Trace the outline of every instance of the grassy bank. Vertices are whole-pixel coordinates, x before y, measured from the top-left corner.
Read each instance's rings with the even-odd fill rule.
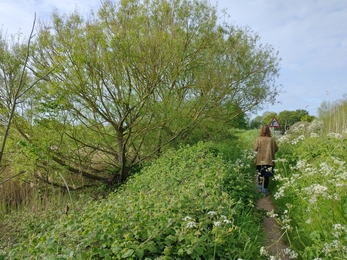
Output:
[[[239,159],[233,163],[220,156],[223,149],[214,145],[202,143],[196,146],[183,148],[169,152],[141,172],[130,179],[127,183],[104,199],[90,202],[83,207],[77,206],[78,210],[70,209],[69,215],[63,214],[53,221],[38,219],[29,225],[21,226],[22,234],[13,243],[4,248],[1,253],[12,259],[24,259],[28,258],[55,259],[261,259],[259,250],[262,239],[260,230],[261,216],[255,208],[256,195],[254,189],[252,165],[249,159],[249,154],[240,154]]]
[[[280,140],[280,151],[278,155],[275,178],[275,190],[274,199],[279,208],[278,220],[287,234],[288,240],[291,246],[298,254],[300,259],[347,259],[347,195],[346,191],[347,183],[347,144],[347,131],[335,132],[323,132],[318,121],[307,127],[299,124],[290,135],[283,136]]]

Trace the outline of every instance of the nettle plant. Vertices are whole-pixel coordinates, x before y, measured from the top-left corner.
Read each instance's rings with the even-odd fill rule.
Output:
[[[325,134],[321,131],[315,132],[299,126],[291,136],[284,136],[279,140],[280,149],[276,163],[276,172],[275,176],[276,192],[273,197],[283,213],[277,217],[286,233],[291,246],[303,259],[347,259],[347,253],[347,209],[346,205],[347,201],[347,147],[346,143],[347,137],[347,132]]]
[[[215,152],[211,152],[208,144],[202,143],[196,146],[183,148],[176,151],[169,151],[151,165],[129,179],[127,183],[103,200],[90,203],[82,210],[63,217],[43,233],[32,234],[20,244],[13,248],[9,248],[8,256],[12,259],[23,259],[27,256],[48,259],[54,258],[73,259],[259,259],[259,249],[261,245],[260,228],[260,217],[255,215],[254,200],[255,192],[245,192],[253,188],[252,175],[239,177],[243,170],[248,171],[249,165],[231,165]]]

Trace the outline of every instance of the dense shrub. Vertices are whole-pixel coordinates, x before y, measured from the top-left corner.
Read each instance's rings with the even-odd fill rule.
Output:
[[[201,143],[196,146],[182,148],[176,151],[169,151],[154,163],[129,179],[127,183],[101,201],[91,202],[82,210],[60,218],[57,222],[45,228],[45,233],[32,233],[22,242],[11,248],[6,248],[8,256],[12,259],[36,258],[43,259],[230,259],[259,259],[259,249],[261,245],[260,228],[261,220],[254,207],[253,175],[250,170],[250,165],[242,163],[249,155],[243,154],[244,158],[233,164],[227,162],[208,144]]]

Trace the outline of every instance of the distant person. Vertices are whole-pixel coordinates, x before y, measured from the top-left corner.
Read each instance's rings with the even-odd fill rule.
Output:
[[[263,193],[265,195],[267,194],[269,182],[269,177],[273,177],[273,169],[275,165],[274,161],[275,159],[275,154],[278,150],[278,147],[275,141],[271,136],[270,129],[268,125],[263,125],[260,131],[259,137],[256,140],[254,144],[253,149],[257,153],[255,162],[258,175],[258,191]]]

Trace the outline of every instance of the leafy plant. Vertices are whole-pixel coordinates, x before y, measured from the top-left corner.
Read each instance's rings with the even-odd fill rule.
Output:
[[[233,164],[226,163],[221,156],[210,151],[211,144],[200,143],[196,146],[185,147],[175,151],[169,151],[151,165],[129,179],[127,183],[101,201],[88,203],[83,210],[62,216],[59,220],[46,226],[44,232],[40,232],[36,229],[16,245],[6,249],[11,259],[24,259],[28,256],[44,258],[87,259],[156,259],[254,259],[258,257],[261,243],[260,230],[260,216],[255,214],[254,197],[252,174],[246,175],[249,165]]]

